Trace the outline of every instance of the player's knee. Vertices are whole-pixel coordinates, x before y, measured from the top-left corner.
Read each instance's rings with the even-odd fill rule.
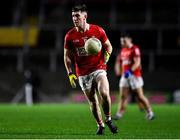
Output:
[[[101,88],[99,91],[102,97],[108,97],[109,91],[109,90],[105,88]]]

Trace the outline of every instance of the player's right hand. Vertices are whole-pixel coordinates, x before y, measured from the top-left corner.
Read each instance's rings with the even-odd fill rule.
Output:
[[[131,70],[127,70],[126,72],[125,70],[124,77],[127,78],[128,78],[133,74]]]
[[[68,76],[69,78],[70,83],[72,87],[72,88],[76,88],[76,82],[77,78],[75,74],[71,73],[70,72]]]

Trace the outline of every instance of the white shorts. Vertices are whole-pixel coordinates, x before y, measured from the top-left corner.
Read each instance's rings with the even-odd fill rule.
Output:
[[[128,87],[132,89],[136,89],[142,87],[144,84],[143,78],[141,77],[137,77],[133,75],[128,78],[124,78],[126,77],[122,76],[119,83],[119,87]]]
[[[101,75],[105,75],[106,77],[107,74],[105,70],[97,70],[87,75],[81,76],[79,76],[78,80],[79,78],[79,84],[81,88],[83,91],[87,89],[91,89],[93,82],[96,81],[97,78]]]

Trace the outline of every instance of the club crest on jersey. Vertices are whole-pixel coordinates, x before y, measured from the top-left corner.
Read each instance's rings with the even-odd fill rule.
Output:
[[[82,41],[87,42],[85,41],[89,38],[86,36],[81,38],[84,40]]]

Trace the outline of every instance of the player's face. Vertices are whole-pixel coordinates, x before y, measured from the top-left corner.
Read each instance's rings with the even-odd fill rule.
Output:
[[[121,46],[124,47],[129,47],[130,43],[131,43],[131,39],[127,37],[122,37],[120,38]]]
[[[78,11],[76,12],[72,12],[72,19],[75,27],[82,27],[84,23],[86,20],[86,16],[85,12]]]

